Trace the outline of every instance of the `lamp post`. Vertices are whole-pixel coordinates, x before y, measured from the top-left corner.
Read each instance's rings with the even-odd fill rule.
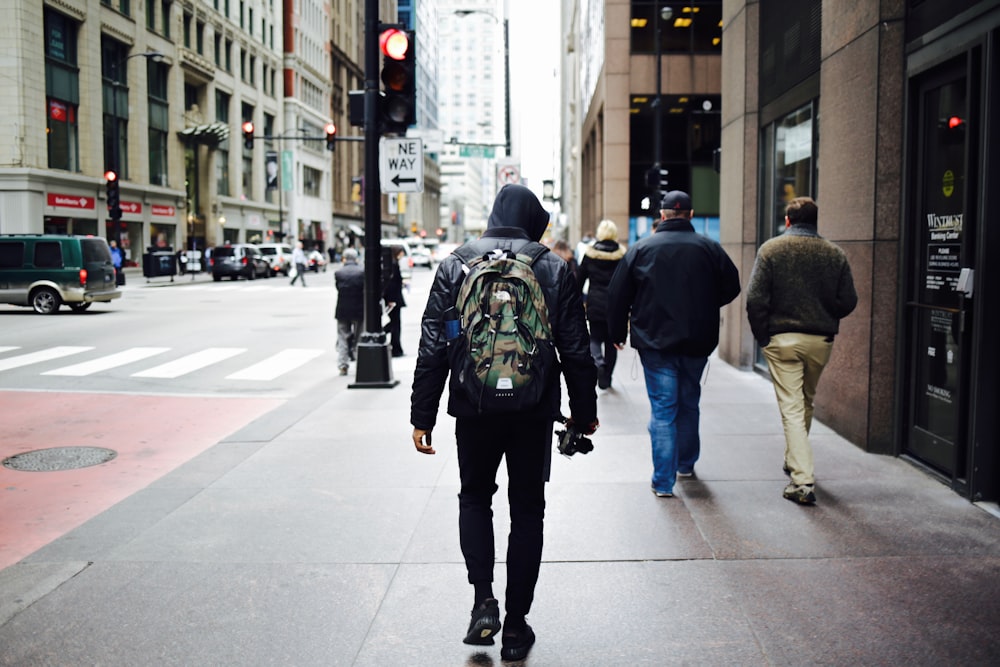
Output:
[[[134,54],[110,62],[110,72],[112,85],[113,101],[112,138],[113,142],[112,149],[112,163],[111,168],[121,182],[120,127],[119,123],[118,90],[122,85],[118,75],[118,68],[132,58],[141,57],[148,59],[152,58],[156,63],[165,55],[157,51],[150,51]],[[120,221],[120,209],[111,213],[111,218],[119,246],[122,244]]]
[[[505,16],[502,21],[504,52],[504,100],[505,122],[505,156],[510,157],[512,153],[511,146],[510,103],[510,69],[509,46],[509,22]],[[474,14],[483,14],[493,19],[497,24],[502,23],[494,14],[486,10],[474,9],[457,9],[452,12],[457,16],[464,17]]]

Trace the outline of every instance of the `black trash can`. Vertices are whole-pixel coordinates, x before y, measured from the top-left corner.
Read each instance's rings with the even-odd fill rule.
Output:
[[[155,277],[170,276],[171,283],[177,271],[177,259],[175,254],[171,251],[157,251],[153,252],[148,252],[143,255],[143,275],[148,280]]]

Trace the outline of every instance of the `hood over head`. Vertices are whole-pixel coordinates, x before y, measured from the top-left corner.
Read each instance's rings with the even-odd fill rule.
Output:
[[[508,228],[518,228],[524,231],[533,241],[540,241],[549,223],[549,214],[542,206],[538,199],[530,189],[522,185],[514,184],[507,184],[501,188],[495,199],[492,211],[488,219],[487,230],[503,227]]]

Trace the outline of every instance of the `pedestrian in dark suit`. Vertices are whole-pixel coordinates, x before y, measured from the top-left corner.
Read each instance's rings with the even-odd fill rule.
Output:
[[[358,252],[349,247],[343,254],[344,266],[335,272],[334,277],[338,295],[335,313],[337,322],[338,338],[337,342],[338,364],[340,375],[347,375],[350,361],[356,357],[356,349],[360,334],[363,330],[364,310],[364,288],[365,280],[364,269],[358,264]]]
[[[401,308],[406,306],[403,291],[403,280],[399,266],[399,262],[404,254],[403,248],[396,248],[392,254],[392,261],[389,267],[389,273],[383,293],[383,298],[389,311],[389,323],[384,327],[384,331],[389,335],[391,341],[392,357],[402,357],[404,353],[401,346],[401,323],[400,312]]]

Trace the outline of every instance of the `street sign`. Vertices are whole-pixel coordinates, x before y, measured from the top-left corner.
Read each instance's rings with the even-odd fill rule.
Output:
[[[475,145],[460,145],[459,150],[459,156],[467,158],[486,158],[491,159],[495,157],[495,147],[491,146]]]
[[[519,184],[521,180],[520,175],[519,165],[515,164],[502,164],[497,166],[497,177],[498,185],[501,187],[508,184]]]
[[[380,185],[382,193],[415,192],[423,192],[423,147],[421,138],[393,138],[383,137],[380,139],[379,154]]]

